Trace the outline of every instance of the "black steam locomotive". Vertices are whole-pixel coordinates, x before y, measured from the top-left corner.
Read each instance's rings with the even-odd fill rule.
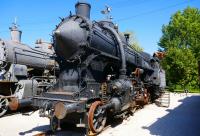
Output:
[[[56,84],[50,89],[45,91],[40,95],[32,97],[34,105],[40,107],[40,116],[49,117],[52,130],[55,130],[60,127],[60,123],[66,122],[76,124],[77,127],[87,127],[92,133],[97,133],[101,132],[105,125],[108,116],[110,115],[119,117],[132,110],[135,106],[147,104],[150,101],[152,101],[158,97],[162,82],[160,76],[162,72],[156,55],[152,56],[144,52],[140,53],[137,52],[131,48],[128,42],[128,35],[123,35],[118,31],[118,27],[110,20],[96,21],[90,21],[90,4],[82,2],[82,3],[79,2],[75,5],[76,9],[76,15],[71,15],[63,20],[57,27],[54,32],[53,39],[53,44],[56,54],[56,59],[60,67],[60,73]]]
[[[14,24],[10,29],[11,36],[11,40],[0,39],[0,117],[2,117],[8,110],[15,111],[19,109],[19,108],[23,108],[31,105],[32,101],[29,97],[37,91],[37,93],[45,87],[51,86],[51,82],[53,82],[55,78],[52,75],[57,71],[58,67],[57,63],[50,57],[54,55],[54,51],[51,44],[40,40],[36,40],[35,48],[31,48],[29,45],[21,43],[21,37],[22,31],[19,30],[17,24]]]

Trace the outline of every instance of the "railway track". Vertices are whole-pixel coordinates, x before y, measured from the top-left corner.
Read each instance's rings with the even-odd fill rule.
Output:
[[[74,126],[69,125],[67,128],[67,125],[62,127],[63,129],[59,131],[56,131],[55,133],[50,130],[44,131],[46,132],[41,132],[37,134],[33,135],[36,136],[64,136],[68,135],[73,136],[96,136],[97,134],[92,133],[88,133],[87,134],[86,129],[82,128],[78,128]],[[129,120],[130,117],[134,115],[134,113],[140,109],[140,108],[137,107],[137,110],[135,107],[132,111],[132,113],[128,113],[127,115],[122,118],[114,118],[110,120],[108,120],[107,124],[103,130],[104,131],[120,124],[124,121],[122,120]]]
[[[14,115],[21,114],[26,116],[30,116],[28,115],[33,113],[34,111],[35,113],[35,110],[31,108],[24,108],[26,109],[22,109],[15,111],[6,111],[8,112],[4,115],[0,117],[1,118],[2,118]]]
[[[72,131],[68,130],[70,131],[64,130],[66,131],[60,131],[59,133],[59,131],[55,133],[50,130],[47,131],[38,133],[38,134],[32,136],[58,136],[56,135],[60,136],[64,136],[69,134],[70,132],[71,136],[86,136],[86,132],[86,130],[84,134],[84,132],[79,132],[79,133]],[[107,129],[111,128],[111,125],[109,125],[105,127],[103,131],[107,130]],[[87,136],[96,136],[96,134],[88,134]]]
[[[5,116],[0,117],[1,118],[2,118],[14,115],[21,114],[23,113],[20,112],[9,112],[4,115]]]

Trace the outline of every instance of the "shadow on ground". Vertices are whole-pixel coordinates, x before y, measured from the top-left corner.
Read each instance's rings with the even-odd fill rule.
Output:
[[[184,98],[186,99],[181,100],[182,104],[176,108],[172,110],[167,110],[169,113],[165,116],[161,118],[158,118],[158,120],[156,122],[149,126],[147,126],[142,127],[149,130],[151,135],[168,136],[200,136],[200,96],[193,96],[189,97]]]
[[[62,130],[60,131],[58,131],[54,133],[51,131],[50,130],[49,125],[39,126],[27,131],[21,132],[20,131],[19,135],[30,135],[34,132],[37,131],[42,132],[35,135],[36,136],[85,136],[86,134],[86,129],[82,128],[78,128],[74,125],[68,124],[62,124]],[[108,127],[114,127],[122,123],[123,120],[121,119],[109,119],[107,124],[105,128],[106,129]]]
[[[49,126],[47,125],[43,125],[45,126],[39,126],[27,131],[21,132],[18,134],[23,136],[24,135],[31,135],[32,132],[37,131],[43,132],[47,130],[48,130]]]
[[[85,136],[85,131],[86,133],[85,129],[79,128],[74,127],[76,126],[65,124],[66,125],[62,126],[62,130],[60,131],[55,132],[55,133],[51,131],[50,130],[49,125],[39,126],[32,129],[24,132],[20,132],[19,135],[31,135],[32,132],[37,131],[42,132],[35,135],[36,136]]]

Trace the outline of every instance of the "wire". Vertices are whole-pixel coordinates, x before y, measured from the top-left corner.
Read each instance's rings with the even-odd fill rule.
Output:
[[[188,1],[186,1],[176,4],[166,7],[153,10],[146,12],[145,12],[131,16],[119,19],[116,20],[116,22],[121,22],[122,21],[129,20],[136,17],[150,14],[154,13],[168,9],[182,5],[188,3]],[[196,0],[194,0],[189,1],[192,2]]]
[[[117,6],[122,4],[130,2],[130,0],[123,0],[119,1],[112,2],[112,4],[109,4],[113,6],[117,5]],[[139,1],[139,2],[144,1],[149,1],[147,0],[143,0]],[[136,1],[138,2],[138,0]],[[132,0],[131,2],[133,2]],[[134,3],[135,3],[135,2],[134,1]]]
[[[34,20],[32,19],[22,19],[19,21],[21,26],[28,25],[28,26],[33,25],[43,24],[58,23],[59,21],[59,20],[54,18],[48,19],[50,18],[46,19],[48,18],[45,19],[44,17],[41,19]],[[139,5],[145,2],[150,2],[150,0],[143,0],[132,3],[128,3],[131,1],[129,0],[122,1],[124,0],[120,1],[118,1],[108,5],[111,5],[111,7],[115,7],[115,9],[118,9],[122,7],[127,7],[132,6]],[[12,23],[0,22],[0,26],[1,25],[9,26],[7,25]],[[125,6],[120,6],[123,4]],[[112,5],[117,5],[116,7]]]
[[[182,5],[188,3],[188,0],[177,4],[162,8],[156,9],[154,10],[141,13],[131,16],[115,20],[117,22],[126,21],[124,20],[129,20],[136,17],[150,14],[165,10],[171,8],[176,7],[180,5]],[[59,21],[55,19],[50,19],[52,20],[48,19],[50,20],[45,20],[41,22],[41,19],[39,23],[39,21],[23,22],[21,24],[22,26],[29,25],[29,26],[32,25],[32,26],[34,25],[49,24],[54,24],[55,22],[55,24]],[[149,0],[141,0],[140,2],[134,3],[134,6],[137,5],[144,3],[149,2]],[[120,1],[116,2],[113,4],[110,5],[119,5],[119,3],[126,3],[131,0],[127,0],[125,1]],[[133,5],[129,3],[128,5],[122,6],[121,7],[133,6]],[[0,32],[0,33],[9,32],[8,30],[3,31],[5,30],[1,31]],[[196,0],[190,0],[190,3],[194,1]],[[4,24],[8,26],[8,23],[6,23]],[[2,26],[3,24],[4,23],[0,23]],[[23,30],[23,31],[27,31],[25,30],[27,29]],[[30,31],[32,30],[27,30]]]
[[[119,9],[127,7],[131,7],[143,4],[144,3],[151,2],[151,0],[143,0],[132,3],[132,0],[131,3],[130,2],[129,4],[130,0],[126,0],[128,1],[124,1],[122,2],[127,4],[123,5],[125,4],[116,4],[116,7],[115,5],[114,7],[115,4],[111,4],[111,7],[113,7],[113,9],[118,9],[121,8]]]

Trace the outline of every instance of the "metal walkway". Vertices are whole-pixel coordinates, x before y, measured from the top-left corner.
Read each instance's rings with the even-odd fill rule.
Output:
[[[160,98],[158,98],[158,106],[163,107],[169,107],[170,105],[170,92],[169,92],[166,90],[162,92]]]

